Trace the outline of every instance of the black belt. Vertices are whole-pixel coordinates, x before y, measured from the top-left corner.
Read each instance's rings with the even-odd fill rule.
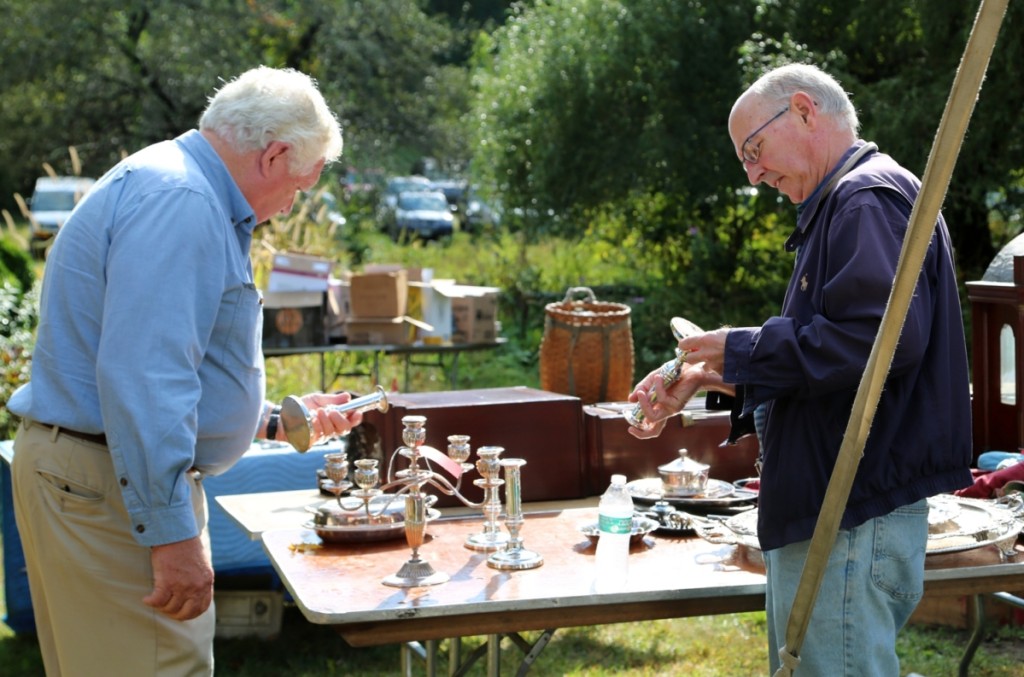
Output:
[[[59,434],[68,436],[73,438],[92,443],[107,446],[107,439],[104,433],[97,434],[80,432],[75,430],[38,421],[32,421],[32,424],[40,426],[48,430],[57,432]]]

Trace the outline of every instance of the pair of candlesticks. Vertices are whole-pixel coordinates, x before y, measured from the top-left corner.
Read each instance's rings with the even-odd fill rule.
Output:
[[[471,452],[469,435],[450,435],[447,455],[426,445],[426,416],[411,415],[403,417],[402,445],[394,452],[389,462],[385,483],[381,486],[379,464],[376,459],[357,459],[353,474],[356,490],[348,479],[347,453],[328,454],[325,459],[326,480],[322,487],[335,495],[342,510],[347,510],[340,499],[345,491],[362,503],[351,511],[363,511],[369,521],[384,513],[392,501],[404,494],[404,533],[413,554],[397,573],[384,579],[383,584],[395,587],[413,587],[439,584],[449,580],[448,574],[436,570],[418,554],[424,542],[428,513],[428,496],[423,490],[429,485],[447,495],[454,496],[468,507],[481,509],[484,517],[483,531],[468,536],[463,546],[471,550],[491,553],[487,559],[488,566],[500,570],[519,570],[536,568],[544,563],[541,555],[524,547],[520,532],[524,521],[521,497],[521,469],[527,462],[521,458],[499,458],[505,449],[497,446],[482,446],[476,451],[479,458],[475,465],[468,462]],[[288,398],[282,405],[281,419],[290,442],[301,452],[309,448],[313,433],[311,418],[298,398]],[[388,410],[386,391],[379,387],[374,393],[337,406],[339,410],[351,411]],[[484,490],[481,502],[472,501],[461,493],[462,476],[475,467],[481,476],[473,482]],[[454,485],[443,475],[430,468],[431,459],[447,469],[456,477]],[[502,507],[499,491],[505,485],[505,523],[508,533],[502,532],[499,523]],[[396,471],[394,463],[399,455],[408,460],[407,467]],[[392,497],[381,505],[380,497],[393,489]],[[291,409],[286,420],[286,408]]]

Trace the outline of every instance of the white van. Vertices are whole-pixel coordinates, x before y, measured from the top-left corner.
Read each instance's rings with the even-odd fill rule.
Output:
[[[36,180],[35,188],[29,205],[32,235],[31,248],[35,250],[44,248],[57,232],[70,215],[78,201],[85,195],[95,182],[93,178],[75,177],[41,177]]]

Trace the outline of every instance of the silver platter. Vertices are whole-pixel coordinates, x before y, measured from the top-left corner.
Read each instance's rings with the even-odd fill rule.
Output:
[[[626,483],[627,491],[634,500],[646,503],[655,503],[662,500],[674,506],[711,508],[716,507],[729,507],[754,501],[758,493],[735,487],[730,483],[714,479],[708,479],[704,493],[683,496],[664,493],[661,477],[639,479]]]
[[[315,531],[320,538],[326,543],[344,543],[371,542],[387,540],[398,538],[404,536],[404,517],[400,514],[396,513],[392,515],[388,521],[378,523],[354,522],[340,526],[318,525],[311,521],[304,523],[303,527]],[[439,510],[431,508],[427,510],[426,518],[428,522],[438,518],[441,514]]]
[[[927,555],[963,551],[993,545],[997,546],[1001,553],[1008,555],[1013,551],[1013,546],[1024,524],[1020,508],[997,502],[959,497],[944,494],[929,498],[929,537],[927,547]],[[755,508],[723,520],[705,521],[698,524],[696,531],[702,537],[711,542],[741,545],[756,549],[760,548],[757,536],[757,522],[758,512]]]
[[[659,528],[660,525],[658,521],[642,515],[634,514],[632,524],[630,539],[630,543],[637,543],[642,541],[646,535]],[[581,526],[580,530],[587,538],[596,543],[600,535],[599,526],[597,522],[591,522]]]
[[[317,505],[306,506],[306,511],[314,515],[311,520],[303,524],[304,528],[313,529],[324,542],[335,543],[383,541],[404,536],[405,497],[391,494],[381,494],[369,500],[369,511],[362,500],[352,497],[343,497],[340,501],[327,501]],[[424,498],[427,507],[426,518],[428,522],[440,516],[440,511],[431,507],[436,502],[437,496],[429,495]]]

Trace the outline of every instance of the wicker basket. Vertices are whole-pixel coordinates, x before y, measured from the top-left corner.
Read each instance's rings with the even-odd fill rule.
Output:
[[[632,388],[634,359],[629,307],[623,304],[597,301],[592,290],[585,287],[569,288],[563,302],[546,304],[545,330],[540,350],[541,387],[545,390],[579,397],[585,404],[601,402],[626,400]],[[585,300],[572,300],[578,293],[586,296]]]

